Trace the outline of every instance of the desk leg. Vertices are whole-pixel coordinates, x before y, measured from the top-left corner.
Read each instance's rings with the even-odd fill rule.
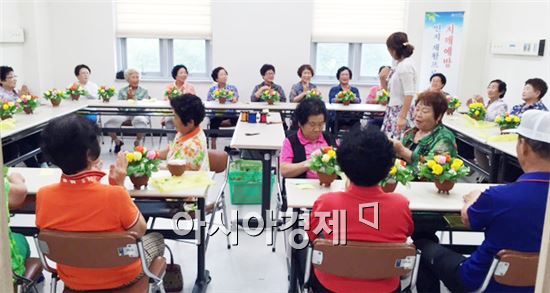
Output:
[[[298,263],[297,253],[296,249],[294,249],[292,245],[289,245],[291,251],[290,256],[290,268],[289,283],[289,287],[288,291],[289,293],[293,293],[298,292],[298,275],[297,275],[299,271],[298,268],[299,264]],[[298,228],[299,222],[297,219],[292,225],[291,228],[290,235],[292,235],[292,231],[293,231]],[[300,209],[293,209],[293,214],[299,215],[300,211]],[[289,238],[288,241],[292,242],[295,240]]]
[[[492,183],[496,183],[500,182],[498,176],[499,172],[499,168],[503,168],[504,167],[501,163],[500,157],[503,156],[496,151],[496,150],[492,149],[490,155],[490,167],[489,182]]]
[[[263,175],[262,176],[262,199],[261,214],[264,221],[264,226],[265,224],[266,216],[266,212],[270,210],[271,196],[271,173],[272,155],[270,151],[263,152],[263,157],[262,164],[263,162],[262,171]]]
[[[195,284],[193,288],[193,293],[201,293],[205,292],[209,282],[210,282],[211,278],[209,274],[209,271],[205,269],[205,226],[200,223],[198,229],[199,235],[198,237],[199,243],[197,246],[197,276]],[[205,198],[201,196],[197,201],[199,213],[199,222],[205,222]]]

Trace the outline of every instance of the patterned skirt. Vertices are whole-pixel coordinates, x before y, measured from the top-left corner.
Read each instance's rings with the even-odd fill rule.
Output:
[[[414,107],[412,104],[410,108],[407,117],[407,124],[404,131],[399,132],[397,129],[397,123],[399,115],[404,105],[398,105],[396,106],[388,106],[386,109],[386,114],[382,126],[381,130],[385,133],[391,138],[400,139],[405,131],[413,127],[414,127],[413,117]]]

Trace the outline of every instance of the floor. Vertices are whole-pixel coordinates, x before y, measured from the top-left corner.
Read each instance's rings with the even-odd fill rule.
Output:
[[[278,233],[275,252],[272,252],[272,246],[267,246],[268,236],[272,233],[263,233],[255,237],[251,236],[241,230],[238,233],[238,244],[228,249],[225,235],[219,232],[213,235],[206,254],[206,266],[210,273],[212,280],[208,287],[208,292],[230,293],[235,292],[266,292],[281,293],[288,291],[287,268],[285,256],[284,242],[282,233]],[[167,243],[174,253],[175,262],[182,267],[184,282],[184,292],[191,292],[196,276],[196,247],[192,244],[168,240]],[[481,233],[454,233],[454,241],[459,243],[480,244],[483,238]],[[110,138],[105,138],[101,156],[105,167],[114,161],[115,155],[109,151]],[[22,215],[17,215],[10,220],[13,225],[29,226],[34,224],[34,216]],[[228,193],[227,200],[229,210],[238,210],[240,218],[244,213],[253,211],[260,212],[259,205],[243,206],[234,206],[230,204]],[[210,188],[209,197],[213,201],[224,178],[219,173],[215,178],[217,188]],[[157,219],[154,227],[165,228],[171,228],[173,223],[168,219]],[[147,137],[145,144],[148,148],[159,149],[158,137],[153,139]],[[47,280],[38,286],[41,292],[49,292],[50,275],[45,274]],[[218,138],[218,150],[229,144],[229,139]],[[133,143],[133,139],[126,137],[124,149],[129,150]],[[28,238],[31,245],[32,255],[37,256],[32,239]],[[217,225],[221,224],[219,217],[214,221]],[[58,292],[62,292],[62,285],[58,284]],[[448,235],[443,235],[444,243]],[[162,144],[163,148],[166,143],[166,138]]]

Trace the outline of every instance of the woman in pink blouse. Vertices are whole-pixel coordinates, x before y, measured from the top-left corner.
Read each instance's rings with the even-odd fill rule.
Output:
[[[196,95],[195,89],[193,85],[192,85],[187,82],[188,74],[188,70],[186,66],[181,64],[178,64],[173,67],[171,74],[174,79],[174,83],[167,85],[167,88],[173,86],[182,94],[189,94]],[[165,125],[166,129],[175,129],[173,118],[170,117],[162,120],[161,123]],[[171,133],[167,135],[169,142],[173,140],[175,134]],[[167,101],[170,98],[166,96]]]

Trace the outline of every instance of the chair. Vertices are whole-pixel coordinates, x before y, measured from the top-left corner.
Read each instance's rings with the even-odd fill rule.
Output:
[[[116,291],[125,293],[144,292],[151,292],[153,287],[164,293],[163,278],[166,267],[166,261],[164,257],[157,257],[147,268],[143,244],[134,232],[129,231],[123,232],[64,232],[48,230],[42,230],[34,239],[41,262],[45,269],[52,274],[51,292],[55,293],[58,279],[57,271],[48,265],[46,258],[58,264],[83,268],[108,268],[124,266],[134,262],[138,259],[141,260],[144,277],[135,284]],[[65,288],[64,292],[73,292],[71,289]],[[113,290],[104,290],[105,293]]]
[[[484,292],[493,278],[498,283],[503,285],[520,287],[531,286],[535,286],[536,281],[539,253],[520,252],[511,250],[502,250],[497,253],[494,259],[481,287],[476,292]]]
[[[16,292],[20,293],[25,292],[38,292],[35,286],[38,281],[42,275],[43,266],[42,265],[39,258],[33,258],[31,257],[26,259],[25,268],[25,274],[22,276],[16,275],[18,274],[13,273],[14,279],[14,283],[16,287]]]
[[[419,263],[420,261],[420,252],[418,252],[413,244],[401,243],[372,243],[348,241],[346,245],[333,245],[332,240],[322,239],[317,239],[308,247],[308,251],[306,264],[313,264],[313,267],[325,273],[340,277],[356,279],[385,279],[404,276],[411,273],[411,281],[408,287],[411,291],[415,290]],[[304,290],[309,290],[309,278],[311,270],[311,265],[306,265]]]
[[[208,154],[210,166],[210,170],[217,174],[225,172],[224,180],[221,188],[216,198],[212,212],[206,236],[205,243],[205,249],[207,248],[210,236],[210,232],[215,218],[216,212],[221,209],[223,213],[223,217],[224,225],[228,232],[230,228],[227,211],[225,195],[225,188],[227,184],[228,180],[228,172],[226,172],[228,168],[229,158],[228,153],[224,152],[226,151],[209,150]],[[231,247],[230,239],[228,233],[227,238],[227,248],[230,249]]]

